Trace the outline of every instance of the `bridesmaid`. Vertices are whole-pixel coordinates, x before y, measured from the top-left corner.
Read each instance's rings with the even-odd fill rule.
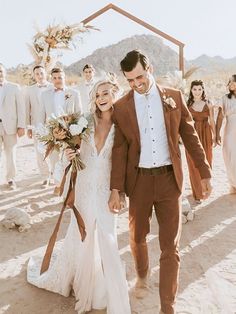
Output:
[[[222,123],[224,116],[226,119],[226,123],[224,131],[223,144],[223,156],[226,168],[228,180],[230,185],[230,189],[229,191],[231,194],[236,193],[236,148],[235,144],[236,134],[236,73],[230,79],[228,85],[229,93],[223,96],[221,105],[218,113],[216,125],[216,141],[219,146],[221,143],[220,129],[221,129]]]
[[[212,103],[206,98],[206,96],[203,82],[200,80],[195,80],[191,82],[190,93],[187,102],[188,107],[192,115],[194,121],[194,125],[199,137],[205,152],[207,160],[212,168],[212,149],[215,144],[215,127],[213,107]],[[204,199],[202,192],[201,181],[201,177],[190,156],[186,150],[186,154],[189,171],[190,181],[192,189],[193,196],[197,204],[200,204],[202,199]]]

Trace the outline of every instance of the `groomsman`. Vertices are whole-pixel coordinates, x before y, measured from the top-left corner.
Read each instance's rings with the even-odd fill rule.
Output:
[[[27,88],[25,95],[26,109],[26,124],[28,129],[27,134],[29,138],[33,138],[34,142],[35,149],[38,168],[40,174],[43,181],[43,185],[47,184],[49,175],[49,171],[48,166],[44,158],[43,154],[39,151],[38,142],[35,136],[35,128],[41,123],[45,123],[45,116],[44,109],[40,100],[42,92],[54,87],[53,85],[47,81],[47,75],[45,69],[42,65],[36,65],[33,69],[33,74],[36,84],[33,85]]]
[[[51,72],[51,77],[53,88],[43,92],[41,96],[41,100],[44,113],[44,122],[53,115],[58,117],[58,116],[75,113],[82,113],[81,106],[80,96],[78,92],[70,88],[66,87],[65,78],[65,72],[60,68],[53,68]],[[55,151],[49,155],[50,170],[51,176],[54,172],[55,166],[59,158],[59,153]],[[58,192],[55,190],[56,194]]]
[[[6,180],[9,186],[12,187],[15,185],[14,178],[16,174],[15,157],[15,149],[17,142],[17,136],[22,137],[25,132],[25,109],[24,102],[19,85],[6,81],[6,70],[2,63],[0,66],[0,159],[2,154],[2,146],[6,157]]]
[[[79,86],[79,90],[81,97],[82,106],[84,114],[85,113],[89,113],[90,111],[90,99],[89,94],[95,83],[95,79],[94,78],[95,74],[95,70],[92,64],[86,64],[83,68],[83,80]]]

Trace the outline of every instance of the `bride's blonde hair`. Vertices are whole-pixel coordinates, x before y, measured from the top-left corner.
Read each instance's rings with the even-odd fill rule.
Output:
[[[96,102],[96,96],[98,88],[103,85],[108,84],[111,86],[112,93],[115,99],[119,98],[117,97],[119,93],[120,89],[118,84],[117,81],[108,78],[97,81],[96,83],[90,92],[89,97],[90,95],[90,110],[93,115],[94,115],[95,119],[97,118],[101,118],[101,112],[99,108],[97,107]]]

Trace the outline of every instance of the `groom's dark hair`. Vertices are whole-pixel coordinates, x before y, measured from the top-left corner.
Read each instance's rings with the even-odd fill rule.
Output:
[[[139,61],[145,70],[147,69],[149,65],[149,61],[148,57],[143,54],[140,50],[133,50],[129,52],[128,52],[125,57],[120,63],[121,69],[123,73],[132,71],[136,66]]]

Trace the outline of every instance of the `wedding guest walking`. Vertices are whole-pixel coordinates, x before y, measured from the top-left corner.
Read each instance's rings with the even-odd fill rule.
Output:
[[[159,238],[161,251],[159,288],[161,303],[161,313],[173,314],[178,285],[178,279],[180,262],[179,251],[179,244],[181,229],[181,196],[183,176],[179,146],[179,135],[181,136],[184,144],[193,159],[201,174],[203,189],[206,199],[210,194],[211,190],[210,177],[210,168],[192,122],[192,118],[183,99],[181,92],[170,88],[164,88],[156,84],[152,75],[152,67],[147,57],[141,52],[135,49],[127,54],[121,62],[121,68],[132,90],[114,104],[113,120],[115,125],[115,133],[114,144],[112,153],[111,192],[109,203],[110,210],[116,212],[120,210],[119,192],[125,192],[129,197],[129,216],[130,244],[135,263],[137,278],[135,288],[135,293],[145,289],[148,284],[148,277],[149,263],[146,237],[150,230],[150,219],[154,207],[159,226]]]
[[[35,130],[40,124],[45,122],[45,112],[42,103],[40,99],[43,92],[53,87],[52,84],[47,81],[47,76],[45,68],[41,65],[36,65],[33,69],[33,76],[36,83],[26,89],[25,93],[26,115],[27,134],[29,138],[33,138],[36,156],[37,163],[40,175],[42,180],[42,184],[45,185],[49,182],[49,171],[47,163],[44,159],[44,155],[42,153],[39,148],[39,143],[37,139],[35,134]]]
[[[223,120],[225,117],[226,122],[224,130],[223,141],[223,156],[230,188],[229,193],[236,193],[236,147],[235,143],[236,135],[236,73],[230,79],[228,84],[228,88],[229,92],[223,96],[219,110],[217,118],[216,127],[216,140],[218,145],[221,145],[221,137],[220,133],[222,125]]]
[[[189,96],[187,102],[188,108],[192,115],[194,122],[194,126],[198,134],[201,143],[205,152],[208,163],[212,168],[212,155],[213,147],[215,144],[215,127],[213,106],[211,102],[207,99],[205,92],[204,83],[200,80],[193,80],[191,84]],[[190,181],[193,195],[194,199],[197,204],[201,203],[201,200],[204,198],[201,183],[201,177],[198,169],[195,165],[193,160],[187,150],[186,154],[189,172]]]
[[[25,108],[23,96],[19,85],[6,81],[6,70],[2,63],[0,66],[0,159],[1,161],[2,150],[5,154],[6,166],[6,181],[10,187],[15,187],[16,164],[15,155],[16,151],[17,137],[22,137],[25,132]]]

